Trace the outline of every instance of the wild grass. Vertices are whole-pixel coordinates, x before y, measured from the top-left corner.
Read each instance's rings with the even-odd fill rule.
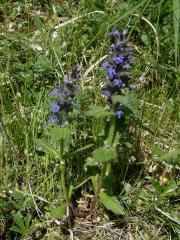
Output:
[[[180,228],[178,212],[179,208],[179,161],[180,157],[179,138],[179,81],[180,77],[179,60],[179,1],[130,1],[83,0],[77,1],[14,1],[2,0],[0,6],[0,130],[0,238],[6,239],[178,239]],[[131,72],[133,76],[132,82],[135,93],[133,100],[133,110],[138,110],[135,117],[128,116],[121,128],[120,140],[115,139],[117,157],[107,166],[103,174],[103,164],[95,162],[96,150],[113,139],[113,129],[109,128],[109,138],[106,133],[108,126],[105,118],[100,115],[100,110],[108,114],[106,100],[101,93],[101,87],[106,76],[100,67],[108,54],[110,42],[108,35],[116,25],[120,31],[127,28],[129,44],[134,47],[135,64]],[[52,153],[52,144],[49,151],[43,151],[37,143],[42,138],[52,143],[47,123],[50,113],[51,100],[48,95],[57,83],[61,83],[71,71],[73,64],[77,64],[80,71],[78,81],[80,90],[75,98],[80,107],[71,117],[70,132],[63,132],[60,145],[64,147],[64,152],[56,158]],[[116,200],[107,205],[106,196],[101,193],[108,193]],[[97,118],[91,110],[91,105],[102,107],[95,111],[101,116]],[[59,142],[55,142],[53,146],[59,149]]]

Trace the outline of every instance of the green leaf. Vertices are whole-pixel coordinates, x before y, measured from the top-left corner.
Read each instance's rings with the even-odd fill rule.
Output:
[[[36,139],[34,140],[37,145],[38,146],[44,150],[44,151],[49,153],[53,155],[54,157],[58,157],[60,156],[58,152],[56,150],[53,145],[52,145],[45,139]]]
[[[92,147],[93,146],[95,145],[93,144],[89,144],[84,146],[80,148],[79,148],[75,151],[73,152],[76,153],[81,152]]]
[[[19,213],[17,213],[14,218],[13,224],[11,228],[9,229],[12,231],[17,232],[23,235],[25,235],[30,234],[33,230],[33,225],[31,228],[30,223],[32,217],[29,213],[26,217],[23,218],[21,214]]]
[[[57,219],[61,217],[65,212],[66,208],[66,205],[65,204],[61,204],[61,205],[55,208],[54,208],[50,211],[50,215],[53,219]]]
[[[10,230],[14,232],[19,233],[23,235],[27,234],[26,233],[26,231],[23,231],[25,230],[18,227],[13,225],[14,226],[10,227]]]
[[[86,112],[86,116],[89,116],[98,118],[102,117],[111,116],[112,114],[112,113],[104,109],[104,107],[100,106],[91,106],[89,110]]]
[[[178,190],[178,186],[177,186],[175,181],[170,181],[164,189],[160,196],[167,196],[165,197],[170,196],[168,197],[173,196],[174,196],[178,193],[177,192],[175,189],[177,188]]]
[[[57,141],[62,139],[65,140],[69,137],[70,133],[70,129],[68,127],[64,128],[55,127],[51,127],[49,133],[54,141]]]
[[[148,35],[144,33],[144,34],[141,35],[141,39],[145,45],[149,45],[150,44],[150,40]]]
[[[130,184],[126,182],[124,182],[123,185],[124,189],[126,193],[130,192],[130,191],[132,188]]]
[[[116,95],[112,97],[113,104],[120,103],[123,105],[128,106],[129,104],[129,100],[127,96],[120,95]]]
[[[157,159],[159,160],[163,160],[169,163],[170,164],[179,164],[180,154],[180,149],[176,149],[172,151],[169,151],[171,152],[165,154],[162,156]]]
[[[93,151],[92,155],[94,159],[98,162],[107,162],[116,158],[117,156],[117,154],[116,149],[111,147],[112,148],[101,147]]]
[[[120,215],[124,215],[125,213],[123,206],[121,204],[116,197],[107,195],[105,192],[101,192],[99,195],[100,202],[104,205],[105,208],[111,211],[115,214]]]
[[[73,181],[71,177],[70,179],[69,177],[67,185],[67,189],[68,199],[72,199],[71,198],[74,188]]]
[[[158,73],[164,75],[162,74],[166,74],[165,73],[164,67],[157,62],[152,56],[150,59],[150,63],[152,64],[153,68],[157,70]]]
[[[161,150],[161,149],[154,145],[152,146],[150,147],[152,148],[150,148],[153,154],[157,154],[157,155],[161,156],[165,154],[165,151]]]
[[[97,166],[97,162],[94,161],[96,160],[92,159],[94,158],[88,157],[86,160],[85,166]]]
[[[180,11],[180,4],[179,0],[173,0],[173,17],[174,33],[174,39],[175,55],[175,62],[176,66],[178,65],[179,51],[178,47],[180,39],[179,41],[179,32],[180,28],[179,27]]]
[[[91,176],[91,180],[93,185],[94,192],[98,191],[97,190],[98,184],[97,185],[98,181],[98,177],[96,174],[95,176]]]
[[[170,13],[170,10],[171,0],[161,0],[160,3],[160,18],[162,19]]]
[[[118,103],[119,103],[124,107],[125,107],[131,111],[132,113],[136,113],[137,111],[137,107],[135,103],[136,103],[135,95],[132,92],[131,94],[129,93],[125,95],[116,95],[112,97],[113,105],[114,105]]]

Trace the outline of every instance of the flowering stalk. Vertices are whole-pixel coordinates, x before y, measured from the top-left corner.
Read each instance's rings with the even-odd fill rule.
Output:
[[[111,50],[109,54],[109,59],[105,61],[102,65],[102,69],[106,69],[107,73],[108,80],[105,84],[102,89],[102,93],[106,98],[107,96],[107,101],[110,108],[111,109],[113,109],[117,118],[120,119],[123,114],[122,107],[120,104],[115,104],[117,105],[113,106],[112,97],[118,95],[123,95],[123,89],[127,88],[131,89],[129,87],[129,82],[131,78],[131,76],[129,72],[128,73],[129,70],[133,65],[135,58],[132,54],[133,50],[133,48],[128,47],[127,42],[127,32],[126,28],[122,33],[119,32],[117,28],[115,28],[114,31],[109,33],[109,35],[111,39]]]
[[[52,96],[58,96],[58,98],[52,103],[50,108],[51,114],[50,118],[49,116],[48,124],[55,123],[60,127],[64,127],[68,125],[69,123],[68,119],[67,118],[68,112],[72,111],[75,106],[74,98],[76,93],[79,88],[76,79],[78,76],[78,72],[77,65],[74,65],[71,74],[61,83],[56,84],[56,88],[52,90],[49,94],[50,98]]]
[[[51,114],[50,118],[49,116],[48,124],[56,123],[60,128],[67,126],[69,123],[67,118],[70,111],[72,111],[75,105],[74,98],[77,91],[79,89],[78,86],[76,79],[78,75],[78,71],[76,66],[75,64],[70,75],[61,83],[57,84],[56,88],[52,90],[49,94],[50,97],[56,97],[56,100],[52,103],[50,108]],[[61,180],[61,184],[64,197],[68,209],[69,204],[69,200],[68,193],[66,185],[65,168],[65,163],[63,159],[64,149],[64,145],[65,143],[63,138],[60,143],[61,148],[60,149],[60,157],[61,165],[60,170]]]
[[[123,89],[129,88],[129,83],[131,76],[128,71],[133,65],[135,59],[133,55],[132,56],[133,49],[127,46],[127,30],[125,30],[121,33],[115,28],[113,32],[109,33],[110,37],[112,41],[110,54],[109,55],[109,59],[102,64],[102,68],[107,70],[107,74],[108,80],[105,84],[102,89],[102,93],[107,99],[108,104],[109,108],[113,110],[117,119],[120,119],[124,113],[123,112],[123,106],[119,103],[113,104],[113,97],[117,95],[123,95]],[[101,173],[100,173],[97,185],[96,196],[98,196],[101,190],[106,172],[108,167],[110,163],[104,162],[102,165]],[[107,140],[108,144],[106,147],[115,147],[113,146],[115,135],[115,124],[116,120],[112,117],[110,120],[109,136]]]

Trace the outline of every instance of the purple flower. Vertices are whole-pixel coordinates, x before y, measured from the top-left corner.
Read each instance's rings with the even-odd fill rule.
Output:
[[[57,102],[53,102],[51,105],[51,112],[54,113],[59,111],[60,107],[60,106]]]
[[[107,68],[107,74],[109,79],[112,79],[116,76],[116,72],[115,67],[111,67]]]
[[[130,63],[133,63],[135,61],[135,57],[132,55],[129,56]]]
[[[116,112],[115,115],[119,120],[123,114],[124,113],[120,110]]]
[[[116,79],[113,81],[114,85],[114,86],[121,87],[122,83],[123,82],[119,79]]]
[[[119,39],[120,41],[120,33],[117,29],[117,27],[114,31],[114,33],[118,40]]]
[[[116,27],[114,30],[114,31],[109,33],[109,36],[112,37],[117,37],[115,38],[120,39],[120,33]]]
[[[119,64],[123,63],[124,59],[124,56],[123,56],[119,54],[117,56],[113,57],[113,61],[117,64]]]
[[[109,37],[114,37],[115,35],[115,33],[113,32],[109,32]]]
[[[101,65],[102,69],[106,69],[106,68],[111,66],[109,62],[107,61],[106,61]]]
[[[50,124],[56,122],[57,122],[57,116],[55,115],[51,115],[49,118],[48,122],[46,123]]]
[[[60,93],[60,89],[53,89],[49,94],[49,96],[53,96],[59,93]]]
[[[115,27],[112,32],[108,33],[111,38],[111,43],[109,55],[108,60],[103,63],[102,68],[103,68],[107,70],[107,74],[109,81],[105,83],[107,84],[101,90],[103,95],[107,97],[107,102],[111,110],[117,109],[114,112],[114,113],[117,119],[121,118],[123,114],[121,103],[116,103],[114,104],[112,100],[114,94],[115,95],[123,95],[123,91],[122,91],[124,88],[130,91],[129,83],[132,78],[131,73],[129,73],[129,68],[131,68],[135,59],[133,55],[133,51],[134,49],[128,46],[127,39],[128,33],[127,29],[124,29],[122,33],[118,31],[119,30]]]
[[[109,97],[110,95],[110,94],[109,90],[105,89],[102,91],[102,92],[104,96]]]

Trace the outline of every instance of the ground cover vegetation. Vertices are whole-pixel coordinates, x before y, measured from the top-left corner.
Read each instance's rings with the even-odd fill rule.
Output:
[[[179,34],[180,4],[178,0],[123,0],[40,0],[0,0],[0,7],[0,159],[0,239],[8,239],[144,239],[178,239],[180,231],[179,208],[179,161],[180,157],[179,90],[180,77],[179,52]]]

